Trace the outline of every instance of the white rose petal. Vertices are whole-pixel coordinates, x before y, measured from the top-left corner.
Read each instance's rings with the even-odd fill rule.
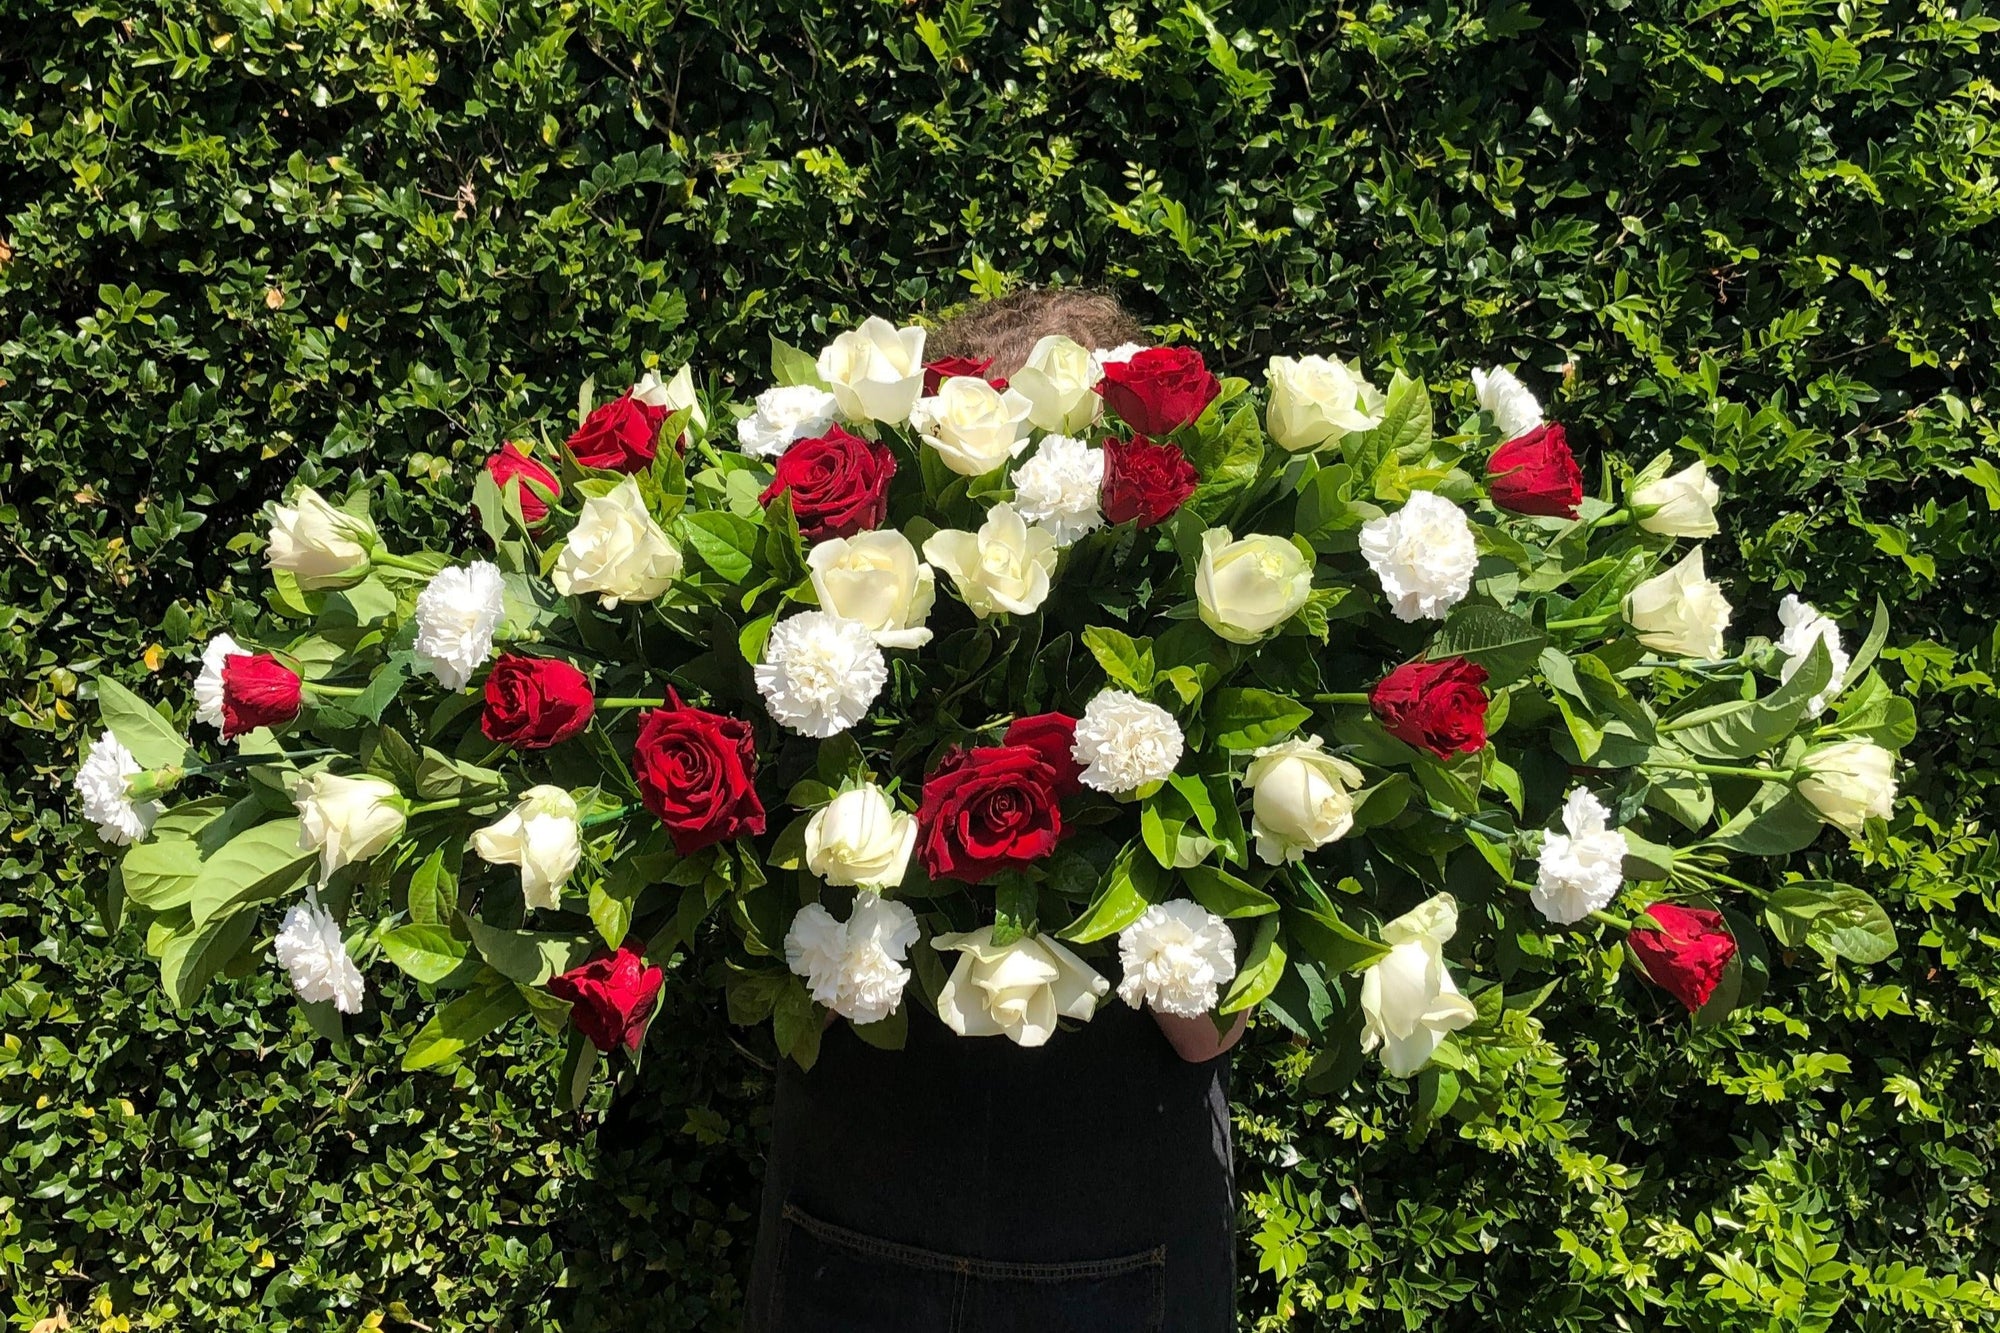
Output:
[[[864,886],[878,890],[896,887],[903,879],[918,833],[916,817],[897,808],[882,788],[869,783],[841,793],[811,816],[805,831],[807,869],[833,886]]]
[[[163,808],[156,800],[133,801],[127,790],[127,778],[143,771],[131,752],[107,729],[90,747],[73,782],[87,819],[93,823],[101,840],[114,845],[127,845],[145,838]]]
[[[195,719],[221,731],[225,722],[223,710],[224,696],[222,673],[224,662],[231,656],[250,655],[230,634],[223,632],[213,636],[204,649],[200,669],[193,687],[196,704]]]
[[[1819,715],[1842,690],[1851,660],[1842,643],[1837,623],[1821,614],[1812,606],[1789,594],[1782,601],[1779,612],[1783,632],[1778,642],[1779,649],[1786,656],[1780,671],[1781,683],[1788,683],[1808,657],[1815,643],[1824,643],[1831,667],[1831,675],[1826,688],[1809,700],[1808,708],[1811,715]]]
[[[1345,435],[1367,431],[1382,423],[1387,397],[1365,379],[1356,368],[1335,359],[1315,355],[1302,358],[1272,357],[1266,367],[1269,396],[1266,417],[1267,431],[1280,446],[1290,452],[1310,451],[1339,442]]]
[[[1224,919],[1185,899],[1149,906],[1139,919],[1120,933],[1119,940],[1123,977],[1118,989],[1121,1000],[1134,1009],[1146,1004],[1161,1012],[1194,1019],[1211,1011],[1218,1003],[1220,989],[1236,976],[1235,941]]]
[[[997,613],[1030,614],[1047,598],[1058,561],[1056,539],[1046,529],[1029,526],[1011,505],[994,505],[978,533],[947,529],[934,533],[922,547],[927,560],[950,575],[962,601],[981,619]]]
[[[1537,883],[1530,896],[1533,904],[1550,922],[1561,926],[1574,923],[1609,905],[1624,883],[1623,860],[1629,848],[1625,834],[1608,826],[1609,811],[1589,790],[1580,787],[1570,792],[1561,815],[1566,833],[1546,833],[1539,853]]]
[[[311,1004],[331,1001],[339,1012],[349,1014],[359,1013],[366,985],[360,972],[345,949],[339,925],[318,903],[299,903],[289,909],[274,940],[274,952],[300,999]]]
[[[1039,340],[1031,350],[1022,368],[1009,377],[1010,389],[1027,398],[1031,405],[1029,420],[1036,430],[1073,436],[1096,420],[1101,412],[1101,401],[1094,389],[1103,374],[1094,354],[1067,337],[1051,334]]]
[[[988,926],[969,932],[936,936],[931,943],[938,953],[961,953],[936,1002],[939,1018],[956,1034],[968,1037],[1003,1035],[1024,1048],[1046,1044],[1061,1017],[1089,1021],[1111,984],[1075,954],[1049,936],[1024,936],[1005,946],[992,943],[993,927]]]
[[[1702,548],[1696,547],[1672,568],[1639,584],[1627,597],[1622,611],[1643,646],[1656,652],[1702,660],[1721,659],[1732,608],[1717,585],[1706,578]]]
[[[863,717],[887,680],[887,663],[866,626],[816,610],[798,614],[776,624],[767,638],[763,662],[753,669],[754,678],[772,716],[784,727],[821,740],[849,729]]]
[[[1804,776],[1798,781],[1798,791],[1826,821],[1853,836],[1861,836],[1868,818],[1888,819],[1892,814],[1897,791],[1894,753],[1869,741],[1845,741],[1809,750],[1803,761]]]
[[[1313,565],[1290,539],[1257,533],[1235,541],[1227,529],[1216,528],[1203,532],[1201,552],[1195,571],[1194,586],[1200,618],[1216,635],[1235,643],[1252,644],[1277,628],[1305,605],[1311,594]]]
[[[1455,900],[1448,894],[1439,894],[1382,927],[1381,938],[1391,952],[1364,971],[1360,997],[1364,1023],[1361,1047],[1365,1054],[1379,1048],[1386,1073],[1404,1079],[1419,1072],[1448,1034],[1472,1024],[1478,1016],[1475,1006],[1458,991],[1443,960],[1442,947],[1455,933],[1457,921]]]
[[[903,964],[908,949],[921,935],[914,914],[905,904],[870,894],[859,894],[849,919],[843,924],[819,903],[806,906],[796,916],[783,944],[789,970],[805,979],[813,999],[853,1023],[865,1024],[883,1021],[896,1011],[912,972]]]
[[[1148,350],[1147,345],[1127,342],[1110,349],[1095,349],[1091,354],[1093,365],[1097,368],[1100,378],[1102,369],[1105,365],[1127,363],[1141,351]]]
[[[953,376],[943,380],[936,395],[920,399],[910,414],[911,425],[954,473],[970,477],[982,476],[1003,466],[1027,448],[1030,400],[1011,388],[1003,392],[977,376]]]
[[[1364,775],[1349,761],[1323,752],[1323,739],[1308,735],[1257,749],[1244,774],[1243,784],[1252,791],[1253,832],[1259,858],[1272,865],[1302,859],[1306,853],[1346,836],[1353,826],[1353,793],[1363,785]]]
[[[1698,461],[1677,473],[1633,489],[1627,499],[1642,529],[1662,536],[1698,539],[1716,535],[1720,529],[1714,512],[1720,496],[1719,487],[1711,480],[1704,464]]]
[[[1472,375],[1477,406],[1491,416],[1502,441],[1511,441],[1541,426],[1544,420],[1542,409],[1534,394],[1508,369],[1497,367],[1485,371],[1473,370]]]
[[[664,594],[683,569],[681,554],[647,509],[636,481],[627,477],[606,494],[584,499],[577,522],[570,532],[550,577],[558,592],[564,595],[598,593],[603,607],[614,608],[622,602],[651,601]]]
[[[662,382],[655,373],[648,371],[631,388],[631,395],[635,401],[654,408],[663,409],[670,414],[685,410],[689,413],[689,422],[698,428],[705,427],[706,418],[695,390],[690,366],[683,364],[668,381]]]
[[[822,437],[835,423],[839,408],[833,395],[814,385],[793,385],[768,388],[755,398],[755,411],[736,422],[739,447],[747,455],[776,460],[798,440]]]
[[[876,421],[897,425],[907,421],[923,387],[925,330],[914,326],[900,329],[879,317],[870,317],[856,330],[842,333],[820,352],[816,363],[817,371],[832,393],[843,416],[853,422]]]
[[[1092,698],[1076,725],[1071,755],[1083,768],[1079,779],[1090,788],[1111,793],[1129,792],[1170,777],[1184,750],[1184,733],[1169,711],[1120,689],[1105,689]]]
[[[1074,437],[1052,434],[1042,438],[1033,455],[1017,467],[1013,475],[1014,506],[1025,520],[1048,530],[1065,547],[1105,522],[1099,504],[1106,463],[1103,452]]]
[[[367,576],[372,552],[379,546],[379,535],[370,518],[354,516],[328,503],[311,488],[299,488],[289,505],[275,505],[265,560],[270,569],[291,573],[301,588],[308,590],[347,588]]]
[[[299,850],[320,852],[322,882],[349,863],[368,860],[393,844],[403,833],[407,817],[407,803],[393,784],[377,777],[347,777],[323,772],[301,779],[293,794],[300,821]]]
[[[415,614],[418,629],[414,646],[423,663],[448,690],[462,690],[492,651],[495,633],[505,616],[503,576],[497,566],[487,561],[476,561],[464,566],[444,569],[434,576],[417,599]]]
[[[1479,557],[1472,529],[1460,507],[1428,490],[1413,492],[1401,510],[1364,523],[1360,538],[1360,551],[1378,578],[1396,616],[1401,620],[1440,619],[1468,593]]]
[[[823,611],[863,625],[882,648],[915,649],[929,642],[932,636],[925,624],[935,600],[935,578],[931,565],[919,561],[916,550],[902,533],[884,529],[818,542],[807,555],[812,585]]]
[[[510,812],[495,823],[475,831],[470,841],[474,850],[484,861],[495,864],[520,866],[524,900],[529,908],[552,910],[559,906],[561,889],[580,861],[582,844],[577,805],[570,793],[558,786],[540,785],[527,789]]]

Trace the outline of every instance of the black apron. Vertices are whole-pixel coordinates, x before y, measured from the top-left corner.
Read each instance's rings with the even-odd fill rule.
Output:
[[[1044,1047],[1023,1050],[1004,1037],[960,1038],[913,1002],[906,1048],[895,1053],[871,1047],[840,1022],[826,1032],[819,1060],[808,1073],[787,1059],[780,1074],[746,1329],[751,1333],[1220,1333],[1233,1329],[1236,1200],[1231,1159],[1227,1055],[1198,1066],[1181,1061],[1149,1015],[1123,1006],[1113,995],[1080,1030],[1058,1030]]]

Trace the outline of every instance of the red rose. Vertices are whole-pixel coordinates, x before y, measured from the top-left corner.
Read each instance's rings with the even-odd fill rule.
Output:
[[[759,498],[766,507],[780,494],[788,491],[801,534],[809,542],[848,536],[882,525],[887,515],[889,486],[897,467],[888,447],[859,438],[834,425],[824,436],[795,442],[776,463],[774,479]]]
[[[1655,902],[1644,911],[1659,927],[1637,925],[1628,934],[1628,942],[1649,979],[1678,998],[1691,1013],[1706,1004],[1738,948],[1721,914],[1710,909]]]
[[[925,868],[931,879],[950,878],[973,884],[1007,869],[1041,859],[1057,847],[1062,826],[1056,791],[1057,774],[1038,750],[1025,744],[948,751],[924,782],[919,813],[918,844]]]
[[[1074,759],[1073,750],[1077,720],[1058,711],[1018,718],[1010,724],[1003,736],[1005,746],[1025,746],[1036,750],[1055,772],[1054,791],[1060,799],[1082,791],[1081,774],[1084,767]]]
[[[684,857],[708,846],[747,834],[758,835],[765,831],[765,812],[753,785],[756,755],[751,728],[740,720],[684,706],[671,692],[669,706],[654,709],[644,716],[635,747],[634,768],[645,806],[668,828],[677,852]]]
[[[638,952],[628,943],[613,953],[598,957],[549,979],[547,989],[552,994],[571,1003],[570,1022],[601,1052],[609,1053],[621,1046],[635,1052],[641,1043],[663,982],[663,970],[657,966],[647,966]]]
[[[1158,347],[1141,350],[1126,361],[1103,365],[1103,378],[1097,387],[1106,404],[1139,435],[1163,436],[1196,420],[1221,389],[1218,380],[1207,369],[1199,352],[1189,347]]]
[[[594,697],[587,677],[576,667],[564,661],[506,653],[496,661],[484,685],[481,730],[488,740],[522,750],[544,750],[583,731],[594,713]]]
[[[1152,527],[1171,517],[1199,485],[1200,477],[1179,447],[1171,442],[1156,443],[1136,437],[1128,442],[1109,439],[1104,442],[1105,472],[1100,501],[1105,516],[1113,524],[1136,520],[1140,527]]]
[[[1580,469],[1567,443],[1561,424],[1545,424],[1497,448],[1488,460],[1487,479],[1492,500],[1499,507],[1521,514],[1575,518],[1584,493]]]
[[[957,377],[984,377],[995,390],[1005,391],[1008,381],[1003,377],[989,377],[986,373],[993,363],[993,357],[980,360],[964,357],[947,357],[925,363],[924,396],[936,396],[943,379]]]
[[[1442,758],[1480,750],[1486,743],[1485,723],[1488,700],[1482,688],[1489,675],[1483,667],[1460,657],[1440,660],[1412,662],[1397,667],[1376,685],[1370,696],[1371,708],[1390,735]]]
[[[499,452],[489,457],[485,469],[504,493],[510,479],[520,477],[519,499],[522,515],[530,527],[537,527],[545,520],[549,511],[549,501],[561,493],[561,487],[556,475],[540,462],[528,456],[514,442],[506,442]]]
[[[221,671],[224,739],[231,740],[259,727],[277,726],[295,719],[301,708],[302,687],[300,677],[267,653],[253,654],[231,654],[224,659]]]
[[[659,429],[667,415],[666,409],[637,401],[629,391],[593,410],[567,443],[578,463],[588,467],[634,473],[648,469],[657,455]]]

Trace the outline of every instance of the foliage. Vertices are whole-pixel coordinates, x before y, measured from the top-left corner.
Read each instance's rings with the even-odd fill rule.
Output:
[[[183,1019],[93,921],[106,864],[58,832],[96,659],[150,700],[251,603],[249,561],[225,542],[290,477],[379,470],[383,525],[433,544],[465,541],[463,476],[520,422],[563,412],[583,377],[619,384],[699,350],[706,372],[751,376],[770,326],[809,346],[866,309],[935,309],[1013,281],[1101,280],[1239,373],[1275,349],[1316,347],[1376,364],[1387,347],[1442,390],[1455,367],[1513,360],[1565,383],[1554,413],[1608,453],[1639,461],[1676,444],[1726,471],[1732,551],[1710,544],[1745,623],[1770,623],[1772,590],[1800,589],[1854,631],[1880,595],[1896,615],[1883,671],[1921,719],[1906,802],[1880,848],[1800,856],[1798,874],[1864,884],[1890,908],[1904,952],[1869,968],[1779,952],[1762,1003],[1690,1039],[1670,1002],[1617,979],[1617,955],[1552,960],[1570,977],[1540,1011],[1562,1048],[1526,1042],[1495,1126],[1409,1145],[1407,1097],[1369,1078],[1321,1103],[1281,1028],[1260,1026],[1240,1063],[1247,1312],[1270,1327],[1464,1326],[1871,1329],[1992,1326],[1995,1027],[2000,860],[1983,825],[1995,763],[2000,430],[1993,411],[1994,21],[1980,4],[1470,5],[927,5],[111,2],[17,22],[0,55],[0,503],[11,550],[0,576],[9,735],[0,1010],[0,1261],[15,1320],[258,1327],[417,1319],[430,1326],[700,1326],[731,1304],[747,1251],[760,1075],[677,976],[638,1088],[613,1119],[550,1122],[526,1108],[551,1074],[499,1051],[445,1085],[394,1073],[420,1011],[390,1012],[335,1051],[295,1024],[265,974],[230,981]],[[201,1032],[202,1056],[159,1061],[137,1032]]]

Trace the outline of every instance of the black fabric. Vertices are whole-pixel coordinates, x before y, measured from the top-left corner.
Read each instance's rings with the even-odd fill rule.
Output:
[[[749,1333],[1193,1333],[1224,1333],[1233,1328],[1235,1199],[1228,1111],[1229,1056],[1196,1066],[1180,1060],[1150,1017],[1110,999],[1088,1025],[1059,1032],[1041,1049],[1021,1049],[1003,1037],[961,1039],[914,1005],[905,1049],[892,1053],[866,1045],[842,1022],[830,1028],[811,1072],[787,1062],[780,1076],[747,1325]]]

